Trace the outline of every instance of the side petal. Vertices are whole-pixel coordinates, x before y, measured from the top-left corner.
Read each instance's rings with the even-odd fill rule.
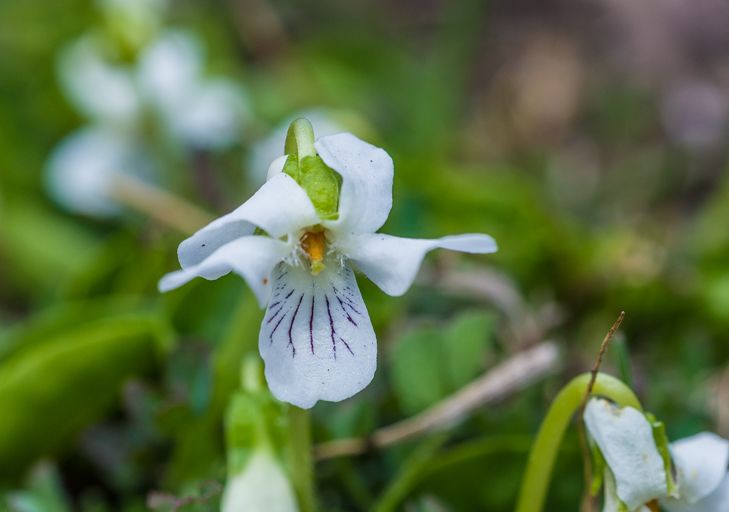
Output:
[[[602,452],[609,467],[615,478],[617,495],[625,504],[629,510],[633,510],[655,499],[667,496],[667,485],[663,459],[659,453],[654,440],[651,425],[641,412],[631,407],[617,408],[605,399],[591,399],[585,409],[584,418],[588,431]]]
[[[676,467],[680,499],[671,501],[679,501],[691,505],[696,503],[713,492],[719,485],[726,475],[729,462],[729,441],[709,432],[704,432],[688,438],[682,439],[671,444],[671,450]],[[729,501],[726,505],[729,509]]]
[[[340,401],[354,395],[368,385],[373,378],[376,366],[376,337],[350,265],[340,266],[337,261],[327,261],[327,267],[316,276],[312,276],[307,262],[295,267],[282,263],[275,270],[273,294],[261,327],[258,346],[265,363],[265,375],[272,393],[279,399],[302,408],[310,408],[319,400]]]
[[[233,270],[244,278],[256,296],[261,307],[265,306],[271,293],[271,273],[276,264],[288,255],[292,249],[291,245],[272,238],[261,236],[246,236],[225,244],[199,264],[165,275],[160,281],[158,287],[162,293],[179,287],[196,277],[203,277],[210,280],[217,279]]]
[[[414,280],[426,253],[434,248],[443,248],[462,252],[483,254],[495,252],[497,248],[496,242],[489,235],[469,234],[445,237],[433,240],[401,238],[382,234],[371,234],[355,237],[345,238],[336,247],[346,255],[378,286],[387,294],[397,296],[404,294],[409,288]]]
[[[315,144],[315,148],[324,162],[343,177],[339,206],[339,218],[335,221],[327,221],[324,225],[335,233],[342,235],[356,235],[375,232],[385,223],[392,206],[392,190],[394,169],[391,157],[382,149],[367,143],[348,133],[342,133],[319,138]]]
[[[303,228],[319,223],[319,218],[306,192],[288,175],[279,173],[261,187],[249,200],[232,212],[214,221],[180,244],[178,251],[178,258],[183,269],[199,264],[219,248],[235,239],[253,234],[256,227],[260,227],[273,237],[278,238],[291,233],[296,233]]]
[[[682,499],[676,499],[670,498],[661,500],[661,507],[670,512],[726,512],[729,508],[729,473],[725,473],[724,478],[712,493],[697,502],[693,504],[689,504]]]

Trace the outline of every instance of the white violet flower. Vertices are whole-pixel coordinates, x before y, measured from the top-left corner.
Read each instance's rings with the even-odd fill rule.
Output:
[[[712,433],[703,433],[668,444],[660,424],[647,415],[631,407],[620,408],[605,399],[592,398],[585,409],[584,419],[588,431],[604,458],[607,465],[605,472],[605,501],[603,512],[648,512],[653,509],[657,510],[658,503],[669,512],[729,512],[729,476],[727,472],[729,461],[729,442]]]
[[[286,155],[271,164],[268,181],[246,202],[233,212],[218,219],[180,244],[178,254],[182,269],[164,276],[158,285],[162,292],[174,289],[197,277],[216,279],[234,270],[246,280],[263,308],[268,305],[259,336],[259,348],[265,363],[265,373],[270,389],[277,398],[303,408],[311,408],[318,400],[339,401],[356,394],[372,380],[376,366],[376,337],[356,281],[353,264],[386,293],[395,296],[405,293],[413,281],[426,252],[438,247],[470,253],[489,253],[498,250],[495,241],[487,235],[473,234],[446,237],[434,240],[406,239],[376,233],[388,217],[392,204],[393,162],[385,151],[346,133],[319,138],[315,143],[311,124],[301,118],[293,123],[286,144]]]

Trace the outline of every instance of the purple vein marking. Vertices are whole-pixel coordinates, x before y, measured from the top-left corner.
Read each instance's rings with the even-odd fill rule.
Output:
[[[269,305],[269,309],[271,309],[279,304],[280,304],[281,301],[278,301],[274,303]]]
[[[340,304],[341,307],[348,320],[354,325],[357,326],[357,324],[352,318],[346,310],[344,306],[349,304],[344,303],[338,295],[335,295]],[[351,307],[353,306],[348,306]]]
[[[336,348],[335,333],[336,333],[330,309],[330,304],[327,296],[325,295],[326,304],[329,318],[330,322],[330,327],[331,337],[333,345],[334,358],[336,361]]]
[[[287,272],[284,272],[284,273],[278,276],[276,280],[278,281],[286,275],[287,275]]]
[[[288,333],[289,339],[289,344],[292,348],[293,354],[292,352],[292,357],[295,357],[296,351],[295,347],[293,343],[292,335],[292,331],[295,320],[303,299],[304,294],[302,294],[293,315],[290,325]]]
[[[295,290],[293,290],[284,298],[287,299],[293,294]]]
[[[313,355],[314,353],[313,330],[314,315],[315,301],[315,295],[313,295],[312,298],[311,312],[310,321],[310,341],[311,351]]]
[[[271,316],[267,322],[267,324],[271,323],[272,319],[273,321],[277,315],[284,309],[285,305],[284,303],[278,310],[277,310],[275,314]],[[270,311],[270,308],[269,309]]]
[[[287,316],[288,312],[288,310],[279,320],[277,324],[276,324],[274,328],[271,332],[270,337],[270,344],[274,343],[273,342],[273,336],[275,332],[286,316]]]
[[[346,347],[350,353],[350,354],[354,356],[354,355],[351,349],[345,340],[342,338],[338,336],[341,342],[345,344]]]

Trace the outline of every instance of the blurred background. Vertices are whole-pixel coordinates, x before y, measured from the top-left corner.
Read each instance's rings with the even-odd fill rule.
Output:
[[[88,512],[195,509],[215,510],[225,475],[224,410],[239,381],[241,360],[256,351],[261,312],[239,276],[197,281],[163,296],[156,291],[158,278],[177,267],[176,246],[205,222],[238,206],[264,182],[269,162],[281,155],[287,122],[304,114],[320,136],[347,130],[386,150],[395,161],[394,210],[382,231],[399,236],[430,238],[468,232],[487,232],[499,242],[500,252],[486,257],[437,252],[428,256],[415,286],[402,298],[390,298],[364,278],[359,281],[379,339],[379,365],[372,385],[343,403],[320,403],[313,409],[314,443],[368,436],[438,404],[492,368],[550,339],[561,354],[523,389],[511,389],[470,412],[436,439],[423,435],[354,455],[319,457],[316,474],[321,510],[506,511],[513,507],[530,442],[552,398],[568,379],[591,368],[602,338],[623,309],[627,317],[602,369],[627,381],[675,439],[708,429],[729,437],[729,177],[726,151],[729,100],[729,5],[725,1],[537,0],[490,1],[336,0],[2,0],[0,8],[0,509],[16,512]],[[577,510],[583,474],[574,430],[563,444],[546,510]]]

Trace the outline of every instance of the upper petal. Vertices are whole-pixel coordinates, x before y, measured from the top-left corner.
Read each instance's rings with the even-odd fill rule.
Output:
[[[609,467],[615,478],[618,497],[624,502],[629,509],[633,510],[655,499],[667,496],[667,477],[664,467],[664,463],[654,441],[651,425],[641,412],[631,407],[617,408],[605,399],[591,399],[585,409],[584,418],[588,431],[602,452]]]
[[[391,157],[382,149],[367,143],[348,133],[342,133],[319,138],[315,144],[315,148],[324,162],[342,176],[343,180],[339,204],[339,216],[337,220],[325,222],[325,226],[340,235],[356,235],[375,232],[385,223],[392,206],[392,190],[394,169]]]
[[[671,444],[671,450],[676,467],[680,500],[666,500],[670,503],[679,502],[691,505],[712,493],[719,485],[726,476],[729,462],[729,441],[709,432],[704,432],[688,438],[683,439]],[[729,501],[727,505],[729,509]]]
[[[282,263],[276,268],[273,294],[261,327],[259,338],[259,348],[266,365],[265,374],[270,389],[277,398],[303,408],[310,408],[319,400],[340,401],[353,395],[369,384],[375,372],[377,343],[367,310],[359,291],[353,271],[349,265],[342,266],[336,261],[326,261],[327,267],[316,276],[312,276],[307,263],[294,267]]]
[[[264,307],[271,293],[271,273],[276,264],[289,255],[293,245],[272,238],[261,236],[244,236],[224,245],[197,265],[192,266],[166,275],[160,280],[158,287],[161,292],[165,292],[181,286],[196,277],[203,277],[210,280],[219,278],[233,270],[244,278],[258,299],[260,306]]]
[[[252,235],[256,227],[260,227],[275,239],[319,223],[319,218],[306,192],[288,175],[279,173],[261,187],[248,201],[232,212],[214,221],[181,243],[178,249],[178,258],[183,269],[198,264],[226,243],[243,236]]]
[[[415,278],[425,254],[432,249],[441,248],[470,253],[491,253],[497,250],[496,243],[491,236],[480,234],[469,234],[445,237],[433,240],[401,238],[382,234],[369,234],[342,239],[338,247],[378,286],[389,295],[398,296],[406,292]]]

